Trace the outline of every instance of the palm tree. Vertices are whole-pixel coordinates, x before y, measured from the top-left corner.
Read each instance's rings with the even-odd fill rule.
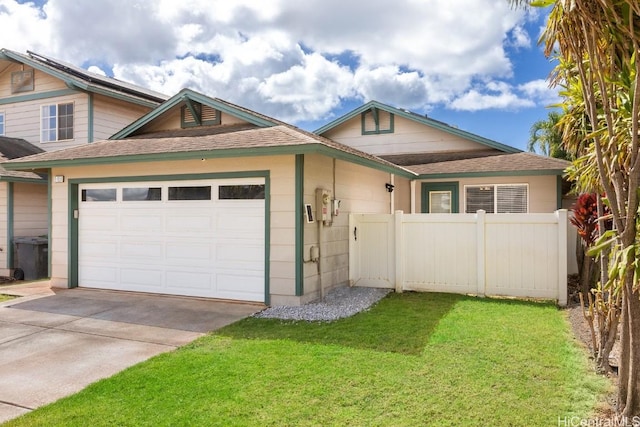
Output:
[[[562,131],[559,125],[562,117],[560,113],[556,111],[550,111],[546,120],[540,120],[535,122],[530,129],[530,137],[527,148],[532,152],[539,150],[541,154],[551,157],[567,160],[573,160],[573,156],[564,149]]]

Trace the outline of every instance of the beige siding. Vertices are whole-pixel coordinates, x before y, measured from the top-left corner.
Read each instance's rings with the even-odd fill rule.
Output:
[[[38,70],[35,70],[34,77],[34,90],[29,92],[24,92],[13,94],[11,92],[11,72],[21,71],[24,67],[20,64],[15,64],[0,75],[0,98],[19,96],[28,95],[58,90],[68,89],[63,81],[49,75]],[[23,69],[29,69],[27,66]]]
[[[150,108],[136,105],[99,95],[94,95],[93,103],[94,109],[94,120],[93,137],[94,141],[106,139],[150,111]]]
[[[56,150],[85,143],[87,142],[88,130],[88,95],[79,92],[76,94],[51,98],[28,101],[3,105],[0,107],[5,113],[5,135],[17,138],[22,138],[48,151]],[[67,141],[40,143],[40,134],[41,106],[58,103],[65,103],[68,102],[74,102],[74,139]]]
[[[8,231],[7,227],[8,223],[8,189],[9,183],[5,182],[0,182],[0,218],[3,218],[0,221],[0,275],[7,276],[10,274],[9,268],[12,268],[8,264],[7,254],[10,249],[8,239]]]
[[[76,178],[82,178],[138,176],[162,176],[178,174],[218,173],[242,171],[257,171],[270,170],[271,198],[271,271],[270,276],[271,298],[274,303],[296,299],[295,290],[295,156],[278,156],[270,157],[231,159],[216,159],[136,164],[121,164],[113,166],[97,166],[70,168],[57,168],[52,171],[52,175],[65,175],[65,183],[52,184],[52,235],[50,241],[52,261],[52,286],[68,287],[68,180]]]
[[[180,129],[181,125],[181,117],[180,108],[173,108],[168,111],[148,124],[142,127],[140,133],[154,132],[166,130],[171,130]],[[222,112],[221,117],[221,125],[227,125],[241,123],[246,123],[246,121],[231,115]]]
[[[391,205],[391,195],[385,190],[385,183],[389,182],[389,174],[341,161],[335,161],[335,175],[334,171],[334,160],[323,156],[306,154],[304,162],[304,203],[312,206],[317,215],[316,188],[330,189],[336,199],[341,200],[340,211],[330,226],[321,225],[319,221],[304,226],[304,246],[303,255],[305,260],[309,261],[311,246],[318,246],[321,239],[320,251],[321,255],[320,265],[322,278],[318,272],[318,264],[308,262],[304,263],[304,296],[300,302],[305,302],[320,296],[320,282],[325,291],[334,287],[348,283],[349,257],[348,252],[349,240],[348,213],[389,213]]]
[[[14,183],[14,237],[26,237],[48,235],[48,204],[47,185],[40,184]]]
[[[362,135],[361,120],[359,115],[349,121],[325,133],[324,136],[339,142],[372,154],[379,155],[453,151],[459,151],[487,149],[485,145],[462,138],[447,132],[430,127],[402,117],[395,116],[395,124],[393,133],[373,135]]]
[[[465,207],[464,202],[464,185],[471,185],[512,184],[528,184],[529,204],[529,213],[551,213],[558,209],[557,202],[557,178],[553,175],[544,175],[540,176],[518,176],[510,177],[506,176],[494,177],[481,177],[471,178],[428,180],[419,181],[416,186],[416,212],[422,212],[421,187],[421,183],[448,182],[459,182],[459,212],[464,212]]]

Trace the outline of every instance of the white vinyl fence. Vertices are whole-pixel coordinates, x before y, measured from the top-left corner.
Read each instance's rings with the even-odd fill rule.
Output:
[[[567,303],[567,210],[561,210],[548,214],[485,214],[484,210],[473,214],[405,214],[401,211],[391,214],[350,214],[350,261],[350,283],[359,286],[392,288],[399,292],[405,290],[447,292],[492,296],[505,296],[553,299],[563,306]]]

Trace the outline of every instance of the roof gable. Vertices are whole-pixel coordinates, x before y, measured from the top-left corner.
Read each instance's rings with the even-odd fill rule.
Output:
[[[517,153],[522,151],[518,149],[498,142],[454,127],[442,122],[402,109],[400,109],[383,104],[377,101],[371,101],[314,131],[317,135],[323,135],[341,125],[352,120],[361,120],[361,114],[368,111],[383,110],[396,116],[404,118],[428,127],[451,134],[457,137],[465,139],[505,153]]]
[[[212,98],[189,89],[184,89],[148,113],[110,137],[110,139],[121,139],[138,136],[145,127],[147,127],[173,111],[176,111],[184,106],[191,116],[195,116],[196,106],[206,106],[234,117],[253,126],[262,127],[269,127],[284,124],[276,120],[261,114],[217,98]]]
[[[93,73],[71,64],[29,51],[26,55],[3,48],[0,52],[0,59],[17,63],[21,63],[61,80],[70,88],[99,94],[110,97],[149,107],[153,107],[167,99],[166,95],[129,83],[112,78]]]

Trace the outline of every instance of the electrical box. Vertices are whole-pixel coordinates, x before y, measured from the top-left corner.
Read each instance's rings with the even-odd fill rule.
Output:
[[[331,190],[322,189],[322,188],[316,189],[317,209],[317,220],[322,222],[326,225],[330,225],[332,220],[332,197]]]
[[[338,216],[339,214],[339,210],[341,202],[341,200],[335,199],[333,199],[332,202],[332,215],[334,216]]]

